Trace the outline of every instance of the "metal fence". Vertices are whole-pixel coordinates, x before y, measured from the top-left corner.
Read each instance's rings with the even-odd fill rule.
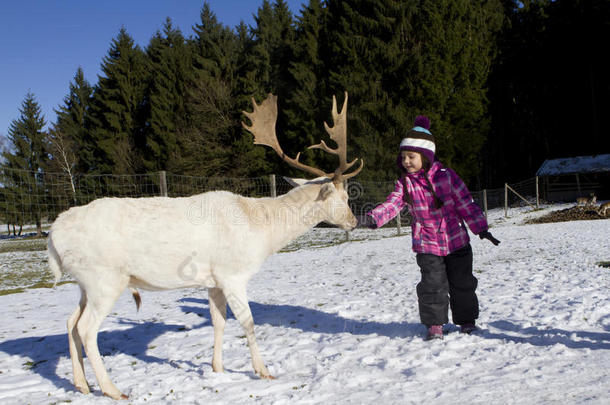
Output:
[[[216,190],[224,190],[251,197],[264,197],[280,195],[289,191],[293,187],[281,176],[268,176],[252,178],[199,177],[176,175],[164,172],[139,175],[87,175],[71,176],[61,173],[45,173],[6,169],[1,169],[0,174],[0,221],[6,225],[9,232],[17,233],[22,226],[40,223],[47,224],[53,221],[59,213],[73,206],[84,205],[96,199],[104,197],[130,197],[134,198],[158,196],[181,197]],[[533,206],[539,201],[537,179],[530,179],[497,189],[472,191],[473,198],[485,210],[504,206],[506,208],[528,203]],[[353,213],[360,216],[385,200],[395,187],[395,180],[374,182],[351,180],[347,188]],[[410,224],[410,218],[406,212],[398,218],[397,226]]]

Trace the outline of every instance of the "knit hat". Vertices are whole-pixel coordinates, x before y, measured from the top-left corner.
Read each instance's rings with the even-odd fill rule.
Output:
[[[414,127],[408,131],[405,138],[400,142],[400,151],[407,150],[414,151],[420,153],[428,159],[431,164],[435,161],[435,138],[429,130],[430,126],[430,121],[428,117],[420,115],[415,118]]]

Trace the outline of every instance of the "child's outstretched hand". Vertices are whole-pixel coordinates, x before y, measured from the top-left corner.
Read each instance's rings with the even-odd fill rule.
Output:
[[[500,241],[493,237],[491,233],[488,231],[483,231],[478,234],[481,239],[487,239],[493,243],[496,246],[500,244]]]
[[[357,217],[358,221],[357,227],[359,228],[366,227],[370,229],[376,229],[377,225],[373,218],[369,215],[362,215]]]

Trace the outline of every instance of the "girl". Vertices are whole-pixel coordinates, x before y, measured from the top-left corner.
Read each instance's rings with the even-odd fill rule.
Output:
[[[472,251],[464,221],[473,233],[489,240],[496,245],[500,242],[489,233],[487,221],[480,208],[476,205],[464,183],[454,171],[443,167],[435,155],[435,142],[430,130],[430,120],[424,116],[417,116],[413,127],[400,144],[400,153],[398,157],[398,165],[402,174],[388,200],[366,214],[363,225],[375,228],[382,226],[397,215],[406,204],[413,216],[412,231],[412,248],[421,271],[421,281],[416,287],[421,322],[428,328],[427,339],[443,339],[442,325],[448,322],[448,307],[450,306],[454,323],[460,325],[462,333],[470,333],[476,329],[475,322],[479,314],[478,300],[476,294],[477,280],[472,273]]]

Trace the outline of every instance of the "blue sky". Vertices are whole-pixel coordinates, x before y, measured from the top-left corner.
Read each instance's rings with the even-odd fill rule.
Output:
[[[92,85],[96,83],[102,59],[107,53],[112,39],[116,37],[121,27],[125,27],[127,31],[141,47],[145,47],[154,33],[162,28],[165,18],[169,16],[188,38],[192,33],[192,26],[198,22],[204,0],[21,0],[17,1],[3,1],[0,10],[0,135],[6,135],[11,121],[19,117],[19,108],[29,90],[35,95],[47,122],[55,122],[55,110],[62,102],[78,67],[82,66],[86,78]],[[252,26],[254,17],[263,0],[207,0],[220,22],[232,28],[242,20]],[[305,0],[286,0],[293,14],[298,15]]]

